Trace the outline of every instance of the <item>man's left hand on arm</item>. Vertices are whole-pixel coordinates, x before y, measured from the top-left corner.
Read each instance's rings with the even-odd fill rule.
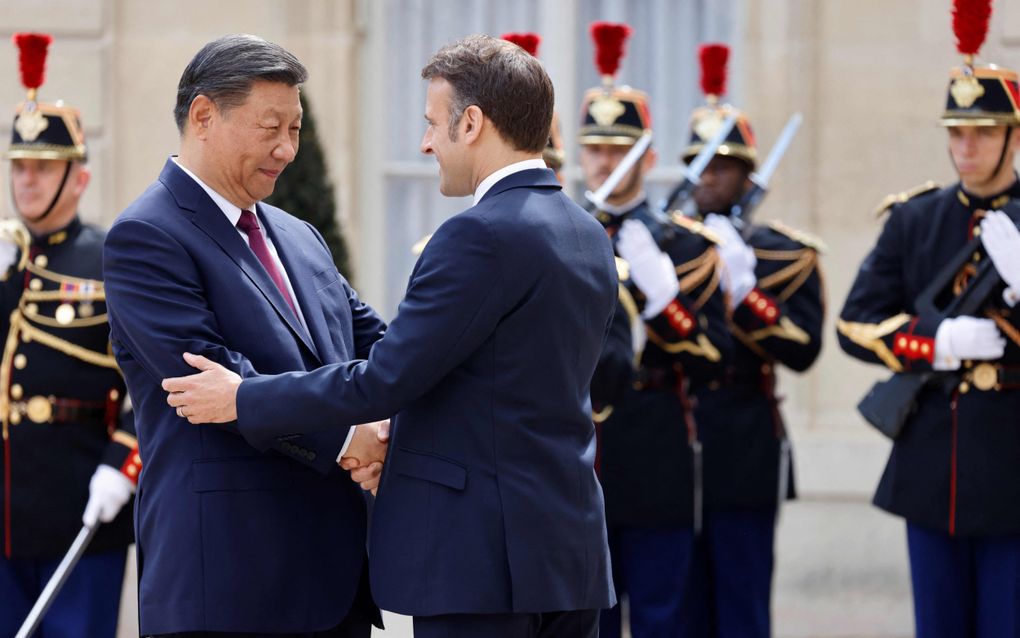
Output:
[[[195,374],[183,377],[167,378],[162,381],[162,388],[168,392],[167,403],[177,410],[177,414],[194,424],[209,423],[227,423],[237,419],[236,400],[237,392],[242,379],[238,374],[200,355],[186,353],[182,356],[188,364],[201,371]]]

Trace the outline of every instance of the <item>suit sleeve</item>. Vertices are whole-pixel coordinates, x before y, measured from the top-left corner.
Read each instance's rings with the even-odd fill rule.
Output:
[[[845,352],[866,362],[883,364],[894,372],[921,371],[931,370],[934,356],[934,337],[940,318],[936,316],[920,316],[913,313],[913,300],[906,298],[902,259],[909,251],[902,212],[898,206],[893,208],[876,244],[862,264],[842,310],[837,326],[839,342]]]
[[[610,323],[605,343],[601,352],[591,383],[591,399],[595,410],[600,411],[614,404],[622,393],[632,382],[635,364],[631,326],[636,317],[630,314],[625,306],[619,300]],[[620,295],[625,292],[620,284]]]
[[[112,339],[127,351],[151,377],[151,382],[158,385],[163,378],[189,375],[195,372],[181,357],[184,352],[200,354],[247,378],[257,373],[250,361],[243,355],[227,348],[214,314],[207,304],[201,276],[185,247],[160,228],[140,220],[124,220],[114,225],[108,233],[104,249],[104,279],[110,316]],[[316,461],[310,461],[296,449],[293,438],[287,446],[281,441],[274,447],[282,454],[324,472],[337,469],[333,462],[344,440],[345,433],[302,438],[300,447],[317,451]]]
[[[801,372],[809,368],[817,358],[821,348],[824,305],[822,279],[818,264],[818,252],[806,247],[793,252],[790,262],[773,273],[759,278],[758,285],[733,311],[734,333],[740,340],[767,360],[778,361],[793,370]]]
[[[726,300],[720,286],[721,268],[718,254],[713,245],[705,242],[700,253],[693,255],[673,255],[680,287],[677,297],[658,315],[646,320],[647,339],[682,364],[686,373],[693,376],[716,374],[732,353],[732,337],[729,330]]]
[[[507,309],[505,298],[506,275],[502,272],[494,233],[484,220],[465,216],[452,218],[439,229],[422,253],[408,289],[385,336],[372,347],[368,359],[324,366],[313,371],[259,376],[243,381],[237,395],[238,426],[246,439],[259,449],[298,429],[307,433],[309,423],[322,427],[360,423],[386,418],[429,390],[489,338]]]

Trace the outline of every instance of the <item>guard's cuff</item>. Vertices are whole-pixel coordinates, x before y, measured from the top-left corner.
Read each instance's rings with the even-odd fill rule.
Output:
[[[661,322],[664,319],[671,329],[682,338],[688,337],[694,330],[696,326],[696,318],[678,299],[673,298],[665,307],[661,312],[651,318],[653,324]]]

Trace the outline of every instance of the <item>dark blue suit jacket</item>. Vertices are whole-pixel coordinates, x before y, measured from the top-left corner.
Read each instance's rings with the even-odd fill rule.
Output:
[[[242,383],[237,399],[240,431],[257,447],[265,448],[292,432],[308,432],[308,424],[334,428],[396,413],[387,461],[374,508],[370,544],[373,593],[382,608],[413,615],[531,612],[605,608],[613,604],[602,494],[593,469],[595,443],[588,389],[615,306],[617,279],[611,244],[598,222],[563,195],[553,172],[539,168],[513,174],[495,184],[479,203],[439,227],[416,264],[404,299],[384,339],[376,343],[367,360],[323,367],[313,372],[254,377]]]
[[[176,416],[159,384],[164,377],[194,373],[180,358],[184,351],[202,354],[244,375],[314,369],[324,364],[365,356],[386,327],[376,314],[360,301],[336,268],[323,241],[310,225],[268,205],[258,204],[258,213],[284,264],[309,329],[303,327],[244,240],[199,185],[169,160],[157,182],[123,212],[106,237],[104,270],[114,350],[132,396],[144,469],[138,486],[136,522],[140,579],[140,622],[143,635],[202,630],[228,632],[303,632],[335,626],[344,618],[356,590],[365,556],[366,518],[363,496],[335,460],[349,429],[336,427],[318,434],[273,441],[275,450],[252,448],[233,428],[195,427]]]

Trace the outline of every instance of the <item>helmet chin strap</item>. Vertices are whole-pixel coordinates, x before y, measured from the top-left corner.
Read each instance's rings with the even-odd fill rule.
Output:
[[[16,200],[13,204],[16,213],[26,221],[30,223],[38,223],[44,220],[52,213],[57,203],[61,196],[69,177],[72,161],[68,160],[66,164],[63,177],[57,190],[46,210],[34,219],[29,218],[22,214],[17,207]],[[11,193],[14,193],[12,177],[11,186]]]
[[[995,168],[986,179],[981,180],[981,184],[988,184],[996,179],[1005,166],[1005,162],[1007,157],[1010,144],[1010,139],[1015,126],[1010,125],[1006,125],[1005,135],[1000,156]],[[951,152],[949,152],[950,158],[954,168],[959,175],[959,171]]]

